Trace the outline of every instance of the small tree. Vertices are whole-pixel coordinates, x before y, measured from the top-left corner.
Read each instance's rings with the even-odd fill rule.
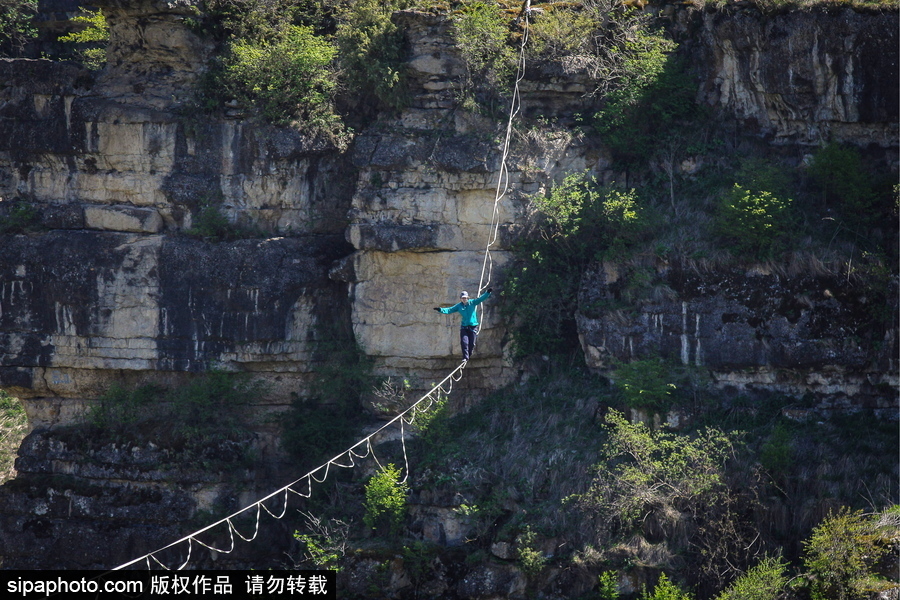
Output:
[[[347,80],[352,93],[363,99],[374,97],[383,105],[392,109],[402,108],[406,101],[403,31],[391,19],[391,13],[408,5],[408,0],[360,0],[350,4],[341,15],[336,37],[340,52],[338,59],[342,67],[342,73]]]
[[[652,593],[648,593],[645,588],[641,596],[641,600],[692,600],[692,596],[683,591],[669,580],[665,573],[662,573]]]
[[[618,366],[615,375],[616,379],[615,384],[622,395],[626,404],[631,407],[661,410],[667,408],[671,400],[671,394],[676,388],[675,384],[671,383],[671,369],[662,359],[654,358],[623,363]]]
[[[476,108],[471,102],[476,90],[486,90],[492,94],[498,86],[504,85],[511,75],[515,64],[513,50],[507,45],[508,31],[507,20],[498,4],[477,1],[465,6],[453,25],[452,34],[466,66],[466,76],[460,98],[468,109]]]
[[[366,485],[364,506],[366,510],[363,522],[372,529],[387,528],[392,536],[397,534],[407,511],[407,497],[409,493],[409,486],[407,482],[400,479],[401,471],[393,464],[388,464],[372,477]]]
[[[814,529],[809,540],[804,543],[804,564],[813,578],[812,589],[813,597],[822,600],[848,600],[862,597],[871,592],[887,589],[891,584],[877,575],[873,569],[882,557],[891,549],[893,539],[897,536],[900,508],[895,506],[881,515],[864,515],[861,510],[853,512],[844,506],[837,514],[832,514]]]
[[[24,50],[26,45],[37,36],[38,32],[34,24],[33,19],[38,7],[38,0],[0,0],[0,56],[19,56]]]
[[[313,132],[335,132],[340,121],[331,108],[336,83],[329,66],[337,51],[335,47],[322,37],[315,35],[310,27],[290,26],[271,40],[237,40],[230,45],[221,76],[222,91],[246,107],[254,107],[266,121],[282,125],[298,120],[300,127]]]
[[[723,197],[717,223],[720,234],[730,243],[733,250],[739,253],[750,253],[759,258],[769,255],[777,249],[782,236],[787,230],[790,224],[790,208],[792,200],[788,199],[784,200],[777,198],[767,191],[755,193],[737,184]]]
[[[618,600],[620,595],[615,571],[606,571],[598,576],[598,600]]]
[[[785,591],[788,581],[786,574],[787,564],[779,557],[764,557],[758,564],[742,575],[725,590],[717,596],[715,600],[775,600]]]
[[[106,47],[110,38],[109,27],[105,16],[101,10],[93,11],[89,9],[83,9],[85,14],[74,17],[72,22],[82,28],[80,30],[60,37],[59,41],[75,44],[75,53],[79,61],[91,70],[100,70],[106,65]]]

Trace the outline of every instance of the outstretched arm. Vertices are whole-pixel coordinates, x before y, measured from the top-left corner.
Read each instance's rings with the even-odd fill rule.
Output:
[[[451,307],[447,308],[442,308],[436,307],[433,309],[443,314],[449,314],[460,311],[461,303],[457,303],[457,304]]]
[[[492,292],[492,288],[488,288],[487,291],[480,296],[470,301],[470,304],[476,305],[479,304],[485,300],[490,296]]]

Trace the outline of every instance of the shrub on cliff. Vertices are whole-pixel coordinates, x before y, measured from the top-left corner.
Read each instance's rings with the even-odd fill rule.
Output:
[[[895,506],[881,514],[865,515],[860,511],[850,511],[846,507],[828,517],[814,529],[811,536],[805,543],[804,564],[812,578],[812,596],[818,600],[848,600],[862,597],[889,589],[897,585],[876,571],[882,557],[889,553],[900,535],[900,507]]]
[[[38,0],[0,0],[0,56],[7,57],[16,57],[21,55],[27,44],[37,36],[38,32],[33,20],[38,8]]]
[[[109,27],[105,16],[101,10],[82,9],[84,13],[73,18],[71,22],[80,28],[76,31],[60,37],[60,41],[73,44],[75,48],[74,53],[78,61],[91,70],[100,70],[106,65],[106,46],[110,39]]]
[[[246,108],[251,108],[265,120],[274,124],[285,125],[295,122],[300,128],[316,132],[332,132],[339,128],[339,119],[333,111],[332,104],[336,85],[330,65],[337,51],[335,47],[323,38],[315,35],[309,26],[289,26],[272,40],[238,40],[231,43],[224,59],[220,80],[223,94]]]
[[[499,5],[478,1],[464,5],[460,13],[454,20],[452,30],[453,38],[466,67],[465,77],[458,92],[458,99],[467,110],[477,110],[479,102],[484,103],[496,97],[498,90],[506,90],[515,67],[515,53],[507,43],[509,35],[508,22]]]
[[[400,109],[406,103],[405,68],[403,61],[403,32],[391,21],[391,12],[408,7],[408,0],[391,0],[384,2],[373,0],[362,0],[351,4],[338,16],[339,23],[336,34],[342,78],[346,81],[350,93],[358,98],[358,104],[365,106],[372,98],[388,109]]]
[[[365,510],[364,523],[372,529],[380,529],[384,531],[389,531],[392,535],[397,534],[407,511],[407,497],[410,491],[408,483],[400,478],[401,472],[394,464],[388,464],[375,474],[365,486]]]
[[[719,233],[734,252],[760,258],[769,257],[784,246],[784,237],[791,224],[791,199],[779,199],[770,192],[764,191],[755,193],[736,184],[724,195],[717,218],[717,224]]]
[[[521,260],[511,270],[505,293],[511,300],[506,305],[509,317],[518,323],[515,336],[516,354],[523,356],[537,352],[569,351],[573,347],[574,325],[578,286],[585,268],[593,261],[623,258],[648,230],[635,192],[604,188],[586,173],[572,173],[548,192],[533,198],[540,225],[530,238],[520,244],[516,250]]]

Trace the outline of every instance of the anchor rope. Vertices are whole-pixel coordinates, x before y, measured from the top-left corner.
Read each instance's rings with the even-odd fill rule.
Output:
[[[182,570],[191,560],[194,542],[211,550],[225,554],[232,552],[235,546],[234,533],[246,541],[252,541],[258,535],[262,509],[276,520],[285,517],[288,504],[288,492],[308,499],[312,492],[312,480],[321,483],[326,480],[332,465],[344,468],[356,467],[356,459],[363,459],[371,456],[379,467],[383,468],[376,455],[372,442],[378,435],[399,422],[401,434],[400,438],[404,460],[405,482],[409,472],[409,465],[406,447],[405,424],[414,424],[416,415],[426,411],[443,395],[449,395],[453,387],[453,383],[460,380],[464,366],[462,362],[454,370],[406,409],[352,446],[303,476],[231,514],[160,548],[116,567],[111,570],[121,570],[145,560],[148,569],[152,568],[151,559],[165,570],[172,570],[157,558],[157,554],[187,542],[187,559],[175,570]],[[231,547],[226,549],[214,547],[201,541],[198,536],[223,524],[228,524]],[[248,539],[237,531],[231,520],[255,508],[256,516],[253,536]],[[264,503],[283,492],[284,496],[281,514],[276,516]],[[293,489],[306,480],[306,492]],[[364,455],[355,451],[364,445],[366,449]],[[315,475],[324,469],[325,473],[320,478]]]
[[[483,289],[490,285],[492,275],[493,261],[490,249],[497,242],[500,222],[499,206],[501,200],[509,190],[509,176],[508,163],[514,120],[521,108],[520,82],[524,79],[526,58],[525,50],[529,35],[529,23],[530,9],[523,11],[524,26],[517,63],[517,70],[506,129],[504,143],[502,148],[500,166],[491,219],[491,229],[485,249],[478,291],[479,296]]]

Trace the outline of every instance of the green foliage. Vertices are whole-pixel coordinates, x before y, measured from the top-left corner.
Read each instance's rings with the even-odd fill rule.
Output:
[[[733,252],[740,254],[749,254],[758,258],[768,257],[782,247],[782,237],[791,225],[790,207],[792,203],[791,199],[782,200],[765,191],[754,193],[737,184],[723,198],[717,218],[717,228],[720,234],[728,243]]]
[[[245,374],[220,371],[210,371],[180,387],[168,389],[152,385],[144,385],[131,389],[115,384],[91,406],[87,414],[87,422],[100,433],[95,439],[132,440],[148,437],[157,443],[162,438],[171,446],[206,455],[208,446],[228,440],[244,440],[249,434],[246,412],[249,405],[266,391],[262,382],[251,380]]]
[[[407,545],[403,546],[403,561],[404,569],[414,584],[418,586],[429,581],[433,577],[434,573],[432,564],[437,554],[437,550],[434,545],[424,541],[416,540]]]
[[[74,44],[76,48],[75,53],[79,61],[91,70],[100,70],[106,65],[106,46],[109,41],[109,27],[102,10],[93,11],[87,8],[83,9],[85,14],[74,17],[71,21],[83,29],[60,37],[60,41]]]
[[[278,37],[296,20],[299,8],[294,0],[203,0],[203,19],[194,22],[198,33],[206,35],[218,42],[240,40],[262,40]]]
[[[515,353],[519,357],[537,353],[571,352],[575,331],[573,318],[577,305],[577,291],[583,272],[592,261],[622,257],[640,240],[647,230],[635,193],[603,188],[585,173],[572,173],[547,194],[535,197],[534,202],[543,219],[534,235],[515,249],[520,261],[511,270],[504,294],[510,298],[504,309],[516,324]]]
[[[305,545],[308,558],[316,566],[324,569],[339,570],[337,564],[342,556],[333,549],[333,541],[318,535],[312,534],[302,534],[295,531],[294,538]]]
[[[787,564],[779,557],[770,557],[766,556],[758,564],[742,575],[727,588],[718,595],[715,600],[777,600],[785,591],[789,581],[786,574]]]
[[[304,546],[303,562],[310,562],[318,568],[340,571],[340,560],[346,552],[350,526],[346,523],[336,519],[327,519],[313,515],[312,513],[299,511],[306,519],[306,532],[294,531],[294,538]]]
[[[31,203],[21,199],[15,199],[7,203],[3,202],[0,207],[0,234],[21,233],[35,230],[38,226],[40,222],[40,215],[37,209]]]
[[[617,575],[615,571],[605,571],[598,576],[598,586],[597,590],[598,594],[598,600],[618,600],[620,596],[617,579]]]
[[[89,409],[87,415],[89,422],[102,430],[125,431],[139,421],[148,417],[155,404],[161,402],[164,392],[162,388],[152,385],[144,385],[129,390],[115,382]]]
[[[27,415],[21,402],[4,390],[0,389],[0,485],[15,476],[14,464],[18,449],[28,429]]]
[[[597,25],[591,14],[585,11],[562,8],[549,11],[530,24],[528,51],[540,58],[547,59],[554,59],[584,53],[586,44]]]
[[[609,437],[602,451],[603,460],[597,467],[595,478],[588,493],[577,498],[581,506],[590,511],[598,511],[612,522],[618,522],[625,531],[633,526],[650,510],[675,507],[683,511],[709,501],[724,485],[724,464],[735,448],[733,436],[713,428],[707,428],[691,436],[662,431],[653,431],[641,423],[629,423],[621,413],[611,409],[605,419]]]
[[[804,565],[813,579],[811,586],[812,597],[817,600],[848,600],[864,597],[871,592],[882,591],[893,585],[876,573],[874,569],[881,557],[890,551],[900,529],[900,507],[896,506],[879,515],[865,515],[860,511],[852,511],[844,506],[838,513],[833,513],[814,529],[811,536],[804,544]]]
[[[211,243],[258,237],[262,235],[259,229],[240,225],[231,222],[222,212],[218,204],[206,203],[200,207],[193,219],[192,226],[184,231],[185,235],[201,239]]]
[[[831,143],[817,150],[809,167],[809,175],[813,182],[822,193],[824,204],[838,207],[852,223],[864,223],[876,216],[871,213],[871,208],[875,200],[875,192],[871,175],[865,168],[861,154],[857,148]]]
[[[282,429],[281,443],[284,449],[293,457],[307,463],[324,454],[332,456],[338,451],[346,448],[356,435],[360,414],[359,406],[363,391],[372,389],[375,380],[372,374],[372,362],[353,341],[334,329],[330,328],[322,332],[322,340],[317,343],[316,350],[317,361],[314,366],[315,377],[308,396],[295,395],[290,410],[281,417]]]
[[[624,43],[622,50],[625,58],[623,73],[616,85],[606,96],[605,106],[594,115],[595,128],[617,159],[627,164],[637,163],[655,152],[669,138],[684,136],[692,128],[700,113],[694,101],[696,86],[687,73],[686,66],[671,53],[676,47],[674,43],[657,33],[640,29]]]
[[[402,108],[407,103],[405,79],[403,33],[391,20],[391,12],[408,7],[408,0],[390,0],[386,2],[375,0],[361,0],[349,4],[340,15],[336,38],[340,53],[339,58],[343,76],[346,80],[351,95],[355,96],[361,105],[365,105],[372,96],[385,107],[396,110]]]
[[[9,57],[17,57],[22,53],[26,45],[39,34],[33,20],[38,8],[38,0],[0,0],[0,56]]]
[[[437,391],[437,396],[426,410],[416,411],[414,424],[420,437],[428,447],[437,448],[449,439],[448,424],[450,415],[447,396]]]
[[[658,358],[644,359],[618,365],[615,374],[615,382],[627,405],[634,408],[645,408],[655,410],[664,410],[670,405],[672,393],[677,387],[672,382],[672,370],[666,362]]]
[[[771,434],[762,446],[760,452],[760,461],[763,467],[776,476],[787,472],[793,461],[793,455],[791,446],[792,434],[783,423],[777,423],[773,429]]]
[[[498,4],[477,0],[463,6],[459,15],[454,19],[452,33],[456,45],[466,65],[466,78],[460,91],[460,98],[464,107],[471,110],[477,107],[473,102],[495,94],[498,87],[506,87],[513,72],[515,64],[515,52],[506,42],[509,34],[507,20]]]
[[[389,531],[392,536],[398,534],[407,510],[407,497],[409,493],[409,485],[405,480],[401,480],[401,471],[393,464],[389,464],[375,474],[366,485],[364,506],[366,511],[363,522],[372,529],[380,529]]]
[[[669,580],[665,573],[662,573],[652,593],[648,593],[645,588],[641,596],[641,600],[692,600],[692,596],[683,591]]]
[[[335,88],[335,77],[329,66],[337,51],[335,47],[323,38],[315,35],[309,26],[289,26],[269,40],[238,39],[230,43],[219,77],[220,94],[235,100],[242,106],[252,108],[265,120],[275,124],[284,125],[297,121],[299,127],[309,132],[333,134],[340,128],[339,118],[333,113],[332,104]]]
[[[543,569],[546,564],[546,559],[541,551],[535,548],[536,534],[531,530],[530,526],[526,526],[525,530],[517,537],[517,556],[521,569],[530,580],[536,577]]]

